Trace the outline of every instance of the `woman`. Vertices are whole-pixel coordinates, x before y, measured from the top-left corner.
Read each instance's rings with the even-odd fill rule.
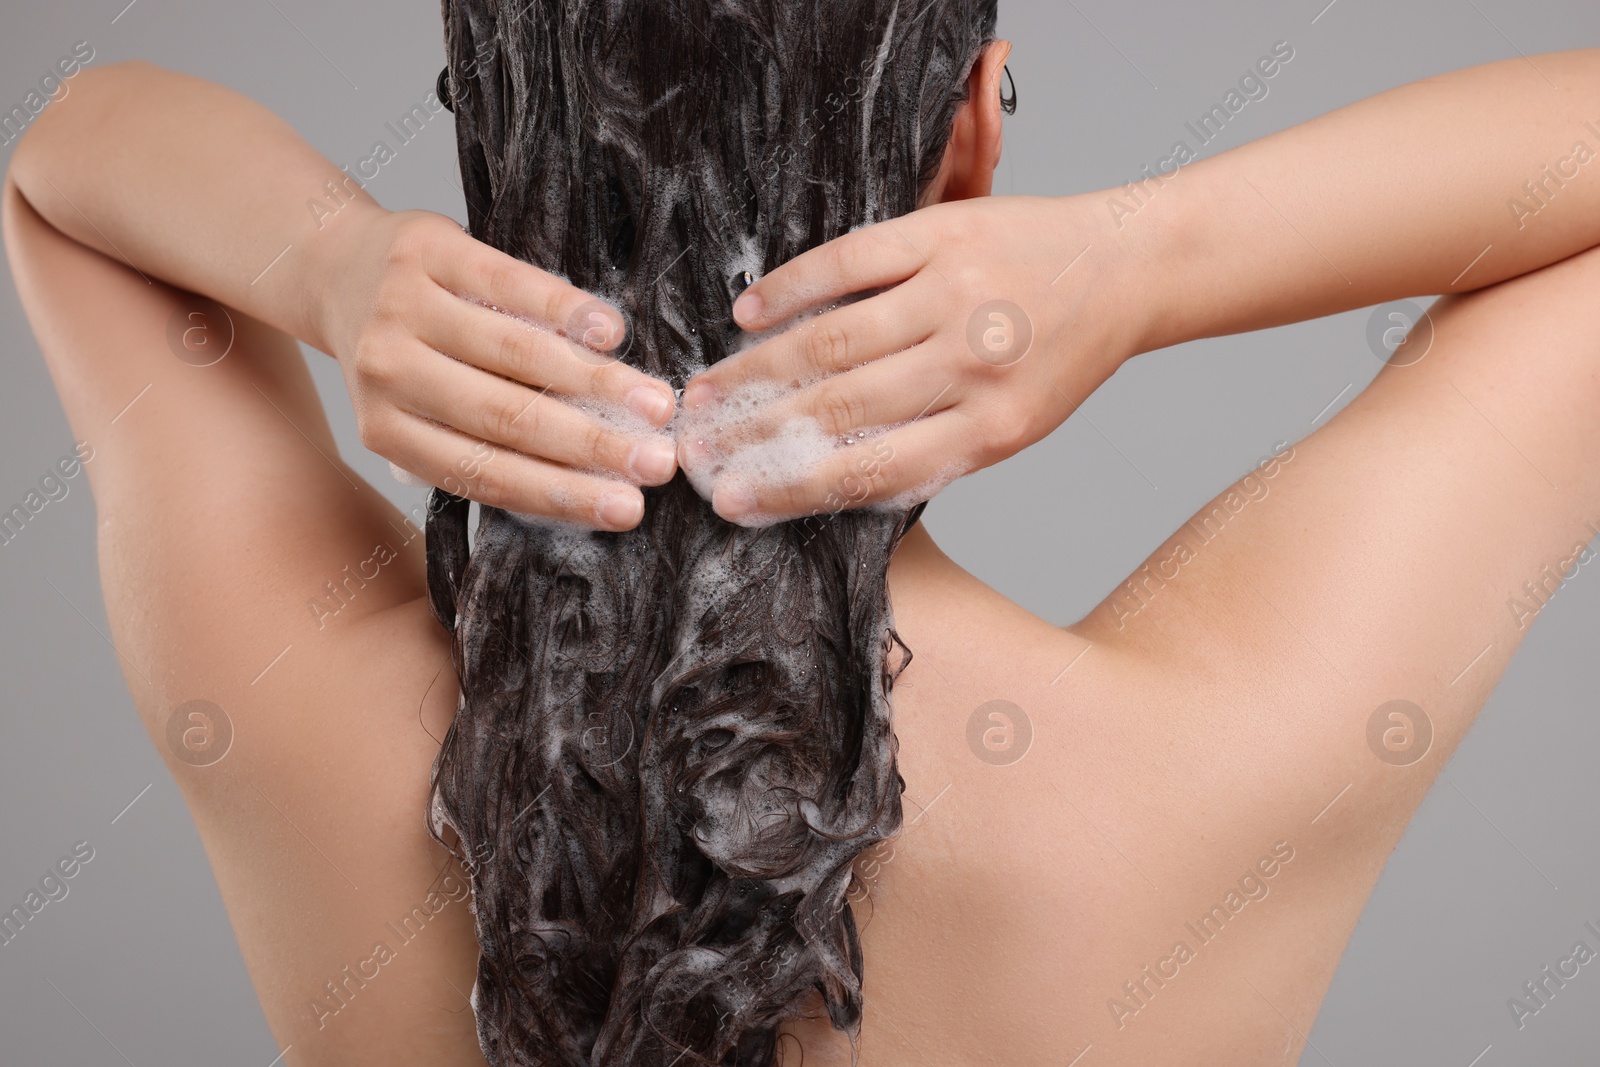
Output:
[[[1001,44],[977,54],[919,213],[826,244],[756,283],[739,322],[756,332],[844,294],[896,284],[728,359],[700,377],[714,403],[745,381],[823,379],[785,396],[772,426],[808,413],[838,433],[916,420],[830,458],[797,486],[700,479],[721,513],[746,522],[895,497],[938,480],[941,469],[996,463],[1053,429],[1128,357],[1185,340],[1289,322],[1407,295],[1444,292],[1425,359],[1393,366],[1314,434],[1263,459],[1079,624],[1053,628],[980,585],[910,526],[887,570],[895,629],[914,654],[892,690],[906,810],[902,832],[858,861],[854,907],[865,963],[862,1063],[1294,1063],[1354,923],[1390,850],[1525,632],[1505,602],[1587,540],[1600,508],[1593,288],[1600,279],[1600,193],[1572,179],[1521,229],[1503,202],[1552,159],[1571,158],[1600,78],[1593,52],[1493,64],[1402,88],[1151,182],[1138,216],[1119,227],[1103,192],[1052,200],[984,199],[999,149]],[[628,404],[652,427],[672,417],[666,383],[563,344],[453,293],[558,326],[589,323],[594,298],[421,213],[389,213],[346,185],[330,218],[305,211],[338,173],[269,115],[225,90],[135,63],[80,73],[72,95],[43,114],[14,155],[4,199],[8,255],[77,436],[90,443],[108,613],[132,694],[156,738],[187,700],[223,706],[237,734],[225,760],[197,768],[172,755],[268,1016],[291,1064],[482,1062],[468,1001],[479,954],[461,880],[498,859],[467,851],[462,873],[422,826],[430,772],[457,707],[450,636],[430,615],[421,538],[404,517],[340,463],[293,338],[339,356],[369,445],[434,484],[510,510],[626,530],[649,511],[633,486],[679,485],[645,426],[531,401],[537,389]],[[1420,760],[1368,745],[1369,723],[1394,700],[1421,706],[1433,738]],[[1023,355],[967,344],[973,312],[998,299],[1020,308],[1034,337]],[[849,1062],[849,1045],[816,1006],[778,1042],[785,1062]],[[1025,709],[1033,728],[1027,758],[1007,764],[1006,714],[997,697]],[[231,322],[231,348],[207,367],[187,329],[212,340]]]

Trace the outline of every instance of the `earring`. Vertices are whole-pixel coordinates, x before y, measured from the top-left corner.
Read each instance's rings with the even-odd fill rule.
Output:
[[[436,96],[447,110],[453,112],[452,92],[449,79],[449,67],[445,66],[441,71],[436,82]]]

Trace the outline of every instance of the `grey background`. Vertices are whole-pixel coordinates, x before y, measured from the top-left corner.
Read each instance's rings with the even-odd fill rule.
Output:
[[[278,1053],[255,1000],[198,838],[180,796],[138,720],[103,632],[90,497],[81,478],[0,552],[0,905],[10,908],[76,840],[91,841],[96,857],[11,945],[0,946],[0,1064],[268,1065]],[[1600,730],[1589,695],[1600,689],[1600,659],[1594,653],[1600,582],[1585,570],[1552,602],[1390,862],[1346,953],[1302,1064],[1592,1065],[1600,1054],[1600,969],[1589,967],[1519,1033],[1505,1000],[1600,920],[1599,778]],[[1577,0],[1345,0],[1284,3],[1244,0],[1187,5],[1116,0],[1002,0],[1002,34],[1012,39],[1022,111],[1010,121],[997,191],[1056,195],[1124,183],[1159,156],[1277,40],[1288,39],[1296,56],[1206,151],[1228,148],[1376,92],[1438,72],[1514,55],[1593,45],[1600,39],[1600,9]],[[1053,436],[1001,467],[956,483],[929,508],[927,526],[954,559],[1026,607],[1057,623],[1079,618],[1199,506],[1283,438],[1295,440],[1348,384],[1342,405],[1376,373],[1363,311],[1253,335],[1197,343],[1136,359]],[[337,164],[351,164],[432,86],[443,58],[437,5],[285,0],[230,4],[177,0],[69,0],[24,8],[9,0],[0,34],[0,100],[8,109],[79,39],[95,46],[95,66],[134,56],[225,83],[276,110]],[[1,290],[0,505],[17,503],[72,440],[8,276]],[[427,207],[463,219],[449,118],[441,115],[368,186],[387,207]],[[336,366],[310,354],[344,454],[405,508],[420,499],[360,447]]]

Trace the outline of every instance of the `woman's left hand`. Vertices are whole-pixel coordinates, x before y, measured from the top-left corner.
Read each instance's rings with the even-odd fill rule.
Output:
[[[948,202],[856,231],[797,257],[754,284],[734,305],[735,320],[749,332],[762,332],[856,292],[885,291],[827,310],[714,365],[686,385],[679,433],[679,463],[721,517],[749,526],[884,501],[906,505],[931,496],[955,477],[998,463],[1047,435],[1137,350],[1142,321],[1133,287],[1122,285],[1125,243],[1087,196],[1058,199],[1003,197]]]

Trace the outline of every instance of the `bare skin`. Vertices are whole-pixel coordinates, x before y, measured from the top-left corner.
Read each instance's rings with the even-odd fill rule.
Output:
[[[867,1004],[861,1066],[1066,1063],[1131,1065],[1294,1064],[1347,940],[1390,851],[1527,631],[1506,602],[1593,537],[1600,494],[1600,191],[1591,177],[1572,182],[1519,241],[1505,236],[1499,201],[1577,136],[1521,63],[1480,68],[1389,95],[1195,166],[1152,201],[1138,261],[1168,302],[1116,330],[1120,353],[1325,313],[1406,293],[1442,291],[1481,246],[1499,240],[1501,251],[1433,309],[1434,344],[1419,364],[1387,367],[1357,399],[1229,495],[1151,554],[1149,566],[1077,624],[1058,628],[1014,605],[951,562],[919,527],[899,549],[888,575],[897,628],[916,656],[894,691],[909,826],[891,850],[863,858]],[[422,546],[398,511],[340,460],[294,337],[335,348],[337,285],[382,209],[353,205],[273,290],[248,286],[282,235],[271,232],[331,167],[278,131],[270,168],[217,163],[168,196],[159,169],[195,137],[88,118],[157,73],[137,66],[92,71],[25,136],[3,191],[7,254],[76,438],[90,443],[106,610],[134,702],[191,806],[268,1021],[290,1064],[481,1065],[467,1002],[477,954],[466,904],[439,894],[461,875],[423,831],[428,771],[457,699],[445,635],[426,611]],[[1374,192],[1366,218],[1407,218],[1402,245],[1343,221],[1313,193],[1292,210],[1320,254],[1227,179],[1245,165],[1264,191],[1338,177],[1306,159],[1390,144],[1384,122],[1447,147],[1454,107],[1480,129],[1490,106],[1514,111],[1496,154],[1477,141],[1475,185],[1434,155],[1428,169],[1461,180],[1406,208],[1404,189]],[[237,333],[227,357],[204,368],[174,357],[167,326],[194,306],[178,284],[228,302]],[[236,731],[229,755],[207,768],[178,761],[163,740],[171,711],[197,697],[224,707]],[[1407,767],[1376,759],[1366,737],[1373,710],[1396,698],[1422,706],[1435,731],[1428,755]],[[968,738],[975,708],[1011,700],[1032,724],[1027,753],[1008,764],[1001,721],[979,759]],[[940,195],[967,201],[987,190],[985,116],[978,114]],[[1600,101],[1597,58],[1577,52],[1536,62],[1577,97]],[[382,546],[396,552],[330,616],[307,608]],[[849,1063],[845,1041],[818,1022],[788,1026],[810,1063]],[[1137,291],[1109,260],[1079,303],[1090,322],[1099,305]],[[1054,373],[1081,398],[1116,367],[1062,355]],[[989,432],[982,457],[996,461],[1064,411],[1026,411],[1028,432]],[[998,377],[968,402],[974,413],[1022,408]],[[1093,193],[1056,220],[1070,245],[1104,201]],[[283,203],[230,213],[246,182]],[[432,891],[434,904],[404,940],[393,931]],[[104,171],[74,167],[92,137]],[[271,139],[235,111],[236,137]],[[1190,931],[1220,903],[1209,941]],[[1227,267],[1271,262],[1261,279]]]

